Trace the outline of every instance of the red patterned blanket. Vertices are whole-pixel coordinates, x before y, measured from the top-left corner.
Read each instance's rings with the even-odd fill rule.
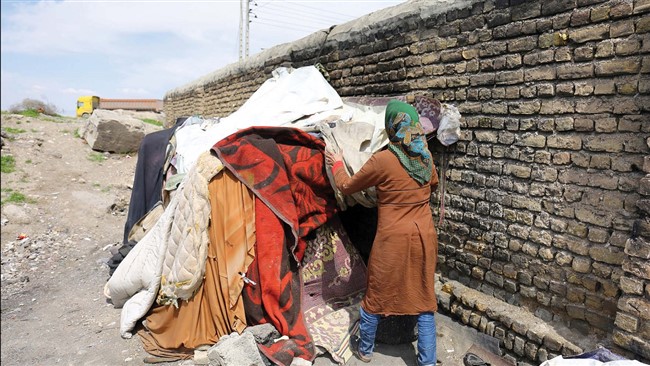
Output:
[[[313,342],[305,325],[301,305],[301,283],[297,268],[305,252],[307,235],[326,222],[336,213],[334,196],[325,171],[323,155],[325,143],[298,129],[270,127],[253,127],[238,132],[215,144],[213,148],[225,166],[256,194],[256,258],[249,268],[248,277],[258,283],[254,286],[247,285],[244,290],[245,308],[249,324],[271,323],[284,335],[289,336],[288,340],[277,342],[269,347],[261,346],[261,351],[275,363],[288,366],[295,356],[312,361],[315,356]]]

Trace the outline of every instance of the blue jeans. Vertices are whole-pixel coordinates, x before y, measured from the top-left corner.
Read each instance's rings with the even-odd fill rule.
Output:
[[[436,326],[434,313],[427,312],[418,315],[418,340],[417,344],[418,354],[418,366],[434,366],[436,363]],[[378,324],[381,317],[380,315],[368,313],[360,305],[360,329],[359,352],[366,356],[371,356],[374,349],[374,343]]]

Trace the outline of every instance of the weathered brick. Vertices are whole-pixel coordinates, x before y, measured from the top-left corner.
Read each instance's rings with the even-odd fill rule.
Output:
[[[650,11],[650,1],[646,0],[634,0],[634,5],[633,14],[638,14]]]
[[[487,24],[490,28],[494,28],[494,27],[510,23],[511,18],[510,13],[510,9],[506,9],[501,11],[493,11],[485,15],[485,17]]]
[[[623,151],[624,142],[627,137],[621,136],[611,137],[613,136],[587,136],[584,140],[584,148],[591,151],[602,152],[619,152]]]
[[[612,19],[616,19],[624,17],[631,15],[633,11],[632,4],[626,3],[618,3],[620,4],[615,4],[610,10],[610,16]]]
[[[494,131],[475,131],[475,137],[478,141],[483,142],[496,143],[498,139],[497,137],[497,133]]]
[[[570,158],[570,154],[567,152],[559,152],[553,154],[552,163],[558,165],[569,164],[571,160]]]
[[[580,131],[582,132],[589,131],[593,131],[594,129],[594,120],[590,118],[576,118],[574,122],[574,127],[576,131]]]
[[[572,55],[571,50],[564,48],[560,48],[562,49],[558,49],[555,51],[554,60],[558,62],[562,62],[571,61],[572,59]]]
[[[541,102],[534,100],[536,101],[530,101],[513,103],[509,104],[509,112],[512,114],[526,115],[537,114],[539,111],[541,106]]]
[[[538,164],[550,164],[551,162],[551,153],[547,151],[535,151],[535,162]]]
[[[574,84],[571,82],[566,82],[564,83],[560,83],[556,85],[556,91],[558,96],[573,96],[574,92]]]
[[[569,38],[573,41],[577,43],[584,43],[590,41],[601,40],[606,39],[609,35],[609,24],[600,24],[595,26],[584,28],[580,28],[569,32]]]
[[[582,139],[578,136],[568,136],[556,135],[552,135],[547,137],[547,143],[548,147],[553,148],[573,150],[580,150],[582,146]]]
[[[543,168],[541,167],[537,167],[532,170],[531,174],[531,178],[536,181],[549,182],[554,182],[557,180],[558,174],[557,170],[555,168],[545,167]]]
[[[522,70],[515,70],[511,71],[507,71],[501,72],[496,74],[495,80],[496,84],[504,84],[508,85],[522,83],[524,80],[524,74]]]
[[[590,162],[589,167],[593,169],[609,169],[610,167],[611,160],[609,156],[600,156],[594,155],[590,160]]]
[[[591,270],[591,266],[592,260],[588,258],[582,257],[574,257],[573,261],[572,262],[572,268],[575,272],[582,273],[589,273]]]
[[[527,19],[538,17],[541,13],[541,8],[539,3],[533,2],[527,2],[513,7],[511,7],[511,15],[512,21],[522,20]]]
[[[590,8],[584,8],[580,9],[574,9],[573,14],[572,12],[571,17],[570,24],[575,27],[576,26],[584,25],[589,23],[590,12]]]
[[[594,93],[596,95],[610,95],[615,94],[615,83],[610,81],[605,81],[603,82],[599,82],[595,84]]]
[[[588,96],[592,94],[594,90],[594,86],[589,82],[585,83],[576,83],[575,86],[575,90],[574,94],[578,96]]]
[[[481,107],[482,112],[488,114],[507,114],[507,106],[506,104],[496,103],[483,103]]]
[[[590,227],[588,233],[587,237],[591,242],[600,243],[606,243],[608,238],[609,238],[609,234],[608,231],[595,227]]]
[[[615,103],[610,100],[606,100],[593,98],[585,99],[584,98],[577,101],[575,107],[575,112],[584,114],[601,113],[612,112],[616,105]]]
[[[508,42],[507,46],[508,52],[516,52],[529,51],[535,49],[537,46],[537,36],[529,36],[526,37],[515,39]]]
[[[637,21],[636,24],[636,33],[638,34],[645,33],[650,31],[650,18],[648,17],[643,17]]]
[[[573,113],[575,110],[573,102],[569,100],[561,99],[559,100],[543,100],[541,105],[540,114],[556,114]]]
[[[584,61],[588,61],[592,60],[594,55],[594,51],[592,46],[583,46],[577,48],[573,51],[574,53],[574,61],[579,62]]]
[[[636,297],[628,296],[622,296],[618,302],[618,308],[623,311],[632,315],[646,320],[650,319],[650,300],[645,299]]]
[[[610,29],[610,37],[615,38],[627,36],[634,33],[635,29],[633,20],[622,20],[624,21],[615,22],[611,24]]]
[[[595,57],[598,58],[605,58],[612,57],[614,54],[614,45],[612,41],[610,40],[605,40],[605,41],[598,43],[596,47]]]
[[[607,6],[602,6],[591,9],[590,18],[591,22],[598,22],[609,19],[610,8]]]
[[[637,85],[638,85],[638,81],[630,81],[632,82],[618,83],[617,82],[616,87],[618,94],[625,95],[633,95],[637,94],[638,90]]]
[[[521,166],[509,164],[504,165],[504,173],[507,174],[512,175],[519,178],[530,178],[531,168],[526,166]]]
[[[519,146],[540,147],[544,147],[546,144],[546,138],[544,135],[534,134],[528,134],[528,133],[520,136],[516,141],[515,145]]]
[[[597,118],[595,121],[595,130],[596,132],[600,132],[609,133],[616,132],[617,126],[617,122],[615,118]]]
[[[641,46],[639,41],[635,39],[625,39],[627,40],[622,40],[615,42],[615,54],[618,56],[626,56],[636,54],[639,52]]]
[[[631,315],[620,312],[617,312],[615,320],[615,325],[622,329],[632,333],[636,333],[638,329],[639,323],[639,319]]]
[[[633,257],[645,259],[650,259],[650,243],[644,239],[639,237],[629,239],[626,243],[625,249],[625,253]]]
[[[629,116],[623,116],[619,118],[618,126],[618,130],[622,132],[641,132],[641,127],[643,123],[643,117],[636,115],[631,115]]]
[[[557,67],[557,79],[573,79],[593,77],[594,71],[593,65],[590,63],[585,64],[564,64]]]
[[[541,11],[542,15],[551,15],[563,12],[575,8],[575,1],[559,0],[551,0],[549,1],[542,2],[542,7]]]
[[[604,246],[594,246],[590,248],[589,253],[590,257],[595,260],[601,262],[605,263],[618,265],[622,264],[626,256],[624,252],[615,247],[609,246]]]
[[[633,294],[642,295],[644,288],[644,282],[634,277],[622,276],[619,283],[621,290],[626,294]]]
[[[608,76],[626,74],[633,74],[638,73],[640,69],[641,63],[639,59],[617,59],[613,60],[603,61],[596,63],[595,72],[597,76]]]
[[[580,221],[588,224],[592,224],[608,228],[612,226],[612,219],[611,215],[592,209],[590,209],[585,207],[575,208],[575,217]]]
[[[541,67],[533,69],[526,69],[524,75],[524,81],[554,80],[556,76],[556,71],[555,67],[545,66],[547,67]]]
[[[489,42],[481,44],[479,52],[479,57],[487,57],[496,56],[505,53],[507,49],[506,43],[502,42]]]

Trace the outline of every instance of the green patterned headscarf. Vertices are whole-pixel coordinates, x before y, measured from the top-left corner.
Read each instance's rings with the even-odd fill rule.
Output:
[[[423,128],[419,121],[418,113],[414,107],[406,103],[396,100],[391,100],[387,105],[385,115],[385,127],[389,140],[388,149],[396,155],[402,165],[411,177],[421,184],[429,183],[431,177],[433,166],[431,154],[429,151]]]

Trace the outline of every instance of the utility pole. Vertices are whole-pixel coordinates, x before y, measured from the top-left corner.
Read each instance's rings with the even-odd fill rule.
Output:
[[[243,20],[243,11],[244,7],[243,2],[249,0],[240,0],[240,7],[239,28],[238,36],[239,46],[239,61],[242,61],[243,57],[243,39],[244,35]]]
[[[250,16],[250,0],[245,0],[246,4],[245,18],[246,20],[246,32],[245,53],[245,58],[248,58],[249,54],[249,44]]]
[[[239,43],[239,62],[249,57],[249,42],[250,20],[250,0],[240,0],[240,4]]]

